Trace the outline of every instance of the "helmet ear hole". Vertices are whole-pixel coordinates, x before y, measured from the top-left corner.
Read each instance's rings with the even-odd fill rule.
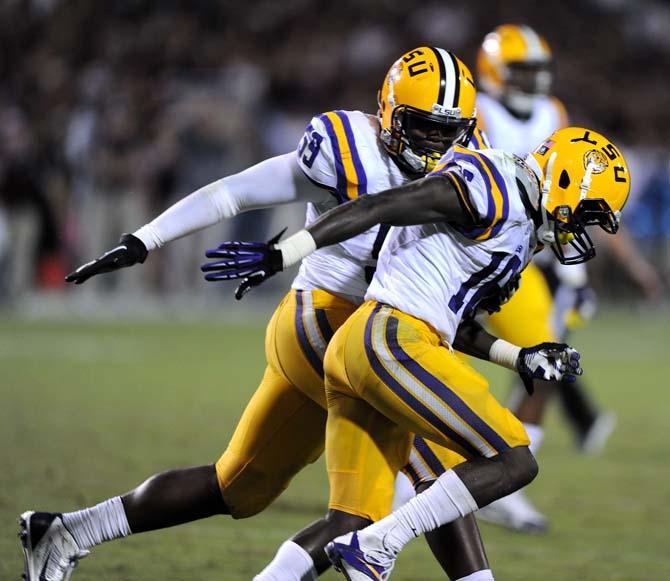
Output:
[[[563,189],[567,189],[569,186],[571,181],[569,176],[566,170],[564,169],[561,173],[559,179],[559,184],[558,182],[559,187]]]

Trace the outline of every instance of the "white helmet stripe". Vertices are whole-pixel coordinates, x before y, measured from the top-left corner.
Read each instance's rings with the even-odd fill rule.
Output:
[[[519,25],[518,27],[526,45],[527,51],[526,59],[530,61],[545,60],[549,57],[544,47],[538,34],[530,27],[523,25]]]
[[[454,108],[458,107],[458,99],[460,90],[459,81],[459,72],[455,57],[447,51],[437,47],[438,58],[442,60],[445,72],[445,77],[446,83],[443,102],[438,104],[448,108]]]

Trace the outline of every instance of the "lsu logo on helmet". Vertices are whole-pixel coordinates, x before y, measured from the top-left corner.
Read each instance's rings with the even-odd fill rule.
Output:
[[[385,147],[403,169],[409,173],[422,175],[432,171],[441,157],[453,144],[466,145],[476,125],[475,99],[476,91],[472,75],[466,66],[452,53],[441,48],[422,46],[407,52],[390,67],[378,96],[381,128],[381,139]]]
[[[604,172],[609,165],[607,157],[603,152],[595,149],[591,149],[585,153],[583,159],[584,169],[586,170],[590,166],[592,166],[592,174],[598,174]]]

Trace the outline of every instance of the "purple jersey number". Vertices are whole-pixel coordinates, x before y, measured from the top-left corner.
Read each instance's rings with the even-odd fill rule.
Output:
[[[302,162],[309,168],[311,168],[319,152],[323,137],[310,126],[309,126],[298,147],[298,155],[302,157]]]

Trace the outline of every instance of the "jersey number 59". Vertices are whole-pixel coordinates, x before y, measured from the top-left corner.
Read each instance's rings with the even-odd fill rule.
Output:
[[[302,158],[302,162],[309,168],[311,168],[320,150],[320,145],[324,138],[317,132],[308,128],[301,141],[298,148],[298,153]]]

